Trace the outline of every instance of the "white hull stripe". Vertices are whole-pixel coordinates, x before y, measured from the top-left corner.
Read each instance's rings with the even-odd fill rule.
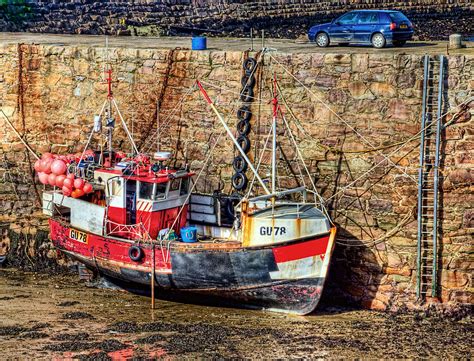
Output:
[[[324,277],[325,273],[322,269],[326,266],[324,261],[322,255],[318,255],[309,257],[296,260],[278,263],[277,264],[279,270],[270,272],[270,277],[275,280],[282,279],[290,279],[292,280],[306,278],[311,278]]]

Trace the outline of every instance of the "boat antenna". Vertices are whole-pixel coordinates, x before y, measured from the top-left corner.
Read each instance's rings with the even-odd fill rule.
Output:
[[[122,125],[132,145],[133,150],[135,154],[139,154],[138,148],[137,148],[132,136],[120,111],[116,101],[113,94],[112,87],[112,68],[110,64],[109,57],[108,38],[106,35],[106,61],[105,72],[107,76],[106,80],[108,87],[107,99],[108,103],[108,112],[106,122],[106,126],[108,130],[107,139],[109,151],[109,160],[112,164],[112,134],[115,127],[115,120],[112,116],[112,108],[116,108],[115,109],[120,119]]]
[[[160,150],[160,129],[159,116],[160,106],[159,99],[157,99],[157,107],[156,114],[157,132],[157,152],[161,151]]]

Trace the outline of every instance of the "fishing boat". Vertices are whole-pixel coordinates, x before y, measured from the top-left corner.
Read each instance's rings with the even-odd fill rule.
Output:
[[[263,180],[201,84],[196,83],[205,100],[214,112],[237,151],[247,164],[263,194],[237,198],[231,195],[198,193],[192,180],[197,176],[188,166],[171,168],[171,153],[160,151],[147,155],[139,152],[120,112],[111,91],[111,72],[109,71],[109,92],[101,112],[96,115],[89,142],[94,132],[105,138],[105,145],[93,151],[86,147],[82,154],[64,157],[48,155],[35,163],[41,182],[53,186],[43,191],[43,210],[49,216],[50,238],[58,250],[84,265],[95,274],[159,290],[155,294],[180,293],[189,303],[194,300],[213,299],[241,307],[277,311],[305,315],[315,310],[321,296],[334,246],[336,230],[324,207],[324,202],[318,194],[304,186],[283,190],[276,188],[276,159],[278,100],[276,94],[273,100],[272,135],[273,151],[271,185]],[[112,148],[112,138],[115,126],[114,113],[118,117],[132,145],[133,151],[127,154]]]

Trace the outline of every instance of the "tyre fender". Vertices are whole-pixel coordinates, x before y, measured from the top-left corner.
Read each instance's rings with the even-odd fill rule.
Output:
[[[245,72],[246,75],[249,76],[253,74],[257,65],[257,63],[256,59],[249,57],[243,63],[243,68]]]
[[[142,260],[144,256],[144,252],[142,248],[136,245],[129,247],[129,249],[128,254],[130,259],[135,262],[138,262]]]
[[[237,124],[237,130],[239,135],[247,136],[249,133],[251,129],[251,125],[249,121],[247,120],[240,120]]]
[[[237,143],[239,144],[245,154],[246,153],[250,150],[250,141],[248,137],[244,135],[242,135],[237,138]]]
[[[240,99],[241,101],[246,103],[251,102],[253,101],[254,93],[253,88],[249,86],[247,86],[243,88],[240,94]]]
[[[240,172],[236,172],[232,177],[232,186],[237,190],[243,190],[247,187],[248,181],[248,180],[245,174]]]
[[[233,167],[236,173],[245,173],[248,167],[248,165],[244,158],[243,157],[239,155],[240,156],[236,156],[233,161]]]

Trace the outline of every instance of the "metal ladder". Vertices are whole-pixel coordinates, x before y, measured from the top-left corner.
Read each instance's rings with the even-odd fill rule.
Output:
[[[423,302],[428,297],[436,297],[438,292],[437,283],[438,245],[439,227],[438,228],[439,176],[440,149],[442,126],[443,99],[445,70],[445,57],[441,55],[437,56],[424,55],[424,74],[422,108],[422,127],[420,149],[418,183],[418,225],[417,248],[417,299]]]

